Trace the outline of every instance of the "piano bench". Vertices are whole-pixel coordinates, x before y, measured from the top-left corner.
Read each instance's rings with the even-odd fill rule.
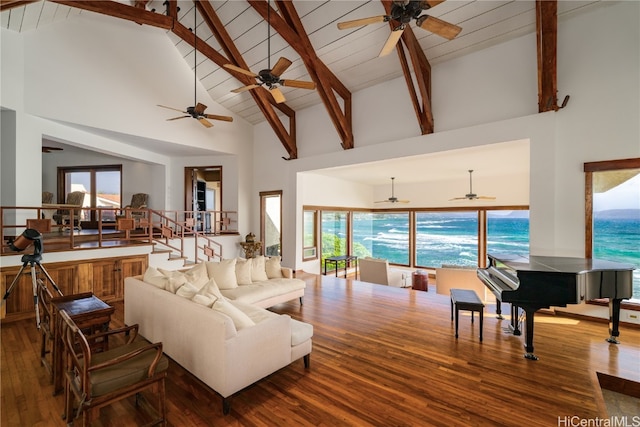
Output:
[[[455,314],[455,338],[458,339],[458,326],[459,310],[466,310],[471,311],[471,322],[474,323],[474,313],[475,311],[479,312],[479,333],[480,343],[483,339],[483,320],[484,304],[477,295],[475,291],[467,289],[450,289],[451,301],[451,320],[454,321],[454,312]]]

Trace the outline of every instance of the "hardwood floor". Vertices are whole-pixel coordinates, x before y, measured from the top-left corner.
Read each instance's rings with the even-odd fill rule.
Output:
[[[461,312],[459,338],[454,339],[449,297],[436,294],[433,286],[426,292],[375,285],[332,277],[301,274],[307,285],[303,307],[296,301],[278,305],[273,310],[313,324],[314,332],[310,369],[306,371],[299,360],[233,396],[230,415],[223,416],[220,397],[175,363],[171,362],[167,382],[168,425],[175,426],[511,426],[558,426],[567,417],[590,420],[607,416],[596,372],[640,382],[640,329],[622,325],[619,345],[607,344],[607,323],[540,314],[536,316],[535,351],[540,359],[532,362],[523,358],[523,337],[516,337],[504,332],[509,320],[496,320],[493,305],[485,308],[484,341],[478,341],[478,320],[472,327],[469,312]],[[2,324],[1,385],[1,426],[61,426],[62,396],[53,396],[46,372],[39,362],[39,334],[32,319]],[[144,412],[135,407],[132,399],[103,409],[98,426],[137,426],[144,421]],[[123,325],[123,305],[118,303],[112,326]]]

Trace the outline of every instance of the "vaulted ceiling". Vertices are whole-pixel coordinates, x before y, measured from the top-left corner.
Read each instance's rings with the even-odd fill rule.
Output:
[[[295,135],[295,111],[323,102],[345,149],[354,147],[351,129],[351,93],[404,75],[423,135],[434,131],[429,102],[431,65],[536,31],[536,23],[554,22],[539,5],[556,2],[514,1],[468,0],[426,1],[434,7],[422,12],[461,27],[462,31],[452,41],[416,26],[415,21],[411,22],[395,52],[383,57],[377,57],[390,34],[393,24],[384,22],[340,30],[336,23],[357,19],[388,14],[392,5],[390,0],[343,0],[323,1],[242,0],[222,1],[161,0],[83,1],[50,0],[44,1],[2,0],[1,24],[3,28],[24,32],[83,13],[100,13],[165,29],[179,52],[192,69],[196,66],[197,76],[213,100],[254,124],[267,120],[292,158],[297,158]],[[282,78],[316,82],[316,90],[287,87],[280,88],[286,99],[285,103],[276,103],[264,86],[236,94],[230,91],[256,82],[255,78],[224,67],[229,63],[256,73],[273,66],[281,56],[293,62],[282,74]],[[605,3],[595,0],[580,1],[558,1],[557,19]],[[546,66],[555,73],[555,52],[538,51],[545,56],[539,71]],[[553,36],[551,44],[555,45],[555,28],[543,31],[538,27],[538,36]],[[540,110],[558,108],[555,100],[546,103]],[[539,82],[540,89],[555,95],[555,86],[546,88]],[[197,39],[192,34],[195,23]]]

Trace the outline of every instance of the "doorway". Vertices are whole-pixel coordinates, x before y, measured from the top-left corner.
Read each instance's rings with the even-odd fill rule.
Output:
[[[215,221],[216,215],[216,211],[222,211],[222,166],[201,166],[197,167],[185,167],[185,210],[187,213],[191,212],[196,221],[196,230],[201,231],[210,232],[212,228],[212,220]]]

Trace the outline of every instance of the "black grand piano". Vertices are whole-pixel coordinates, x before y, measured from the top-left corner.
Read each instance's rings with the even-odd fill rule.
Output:
[[[503,255],[493,256],[488,254],[489,264],[487,268],[477,270],[478,278],[496,295],[497,313],[501,319],[501,302],[512,303],[511,326],[515,335],[519,334],[518,319],[519,308],[523,309],[526,315],[525,341],[525,358],[532,360],[538,359],[533,352],[534,314],[538,309],[571,304],[577,304],[600,298],[609,298],[609,342],[617,344],[621,300],[632,297],[632,275],[634,265],[595,259],[541,256],[532,256],[528,257]]]

